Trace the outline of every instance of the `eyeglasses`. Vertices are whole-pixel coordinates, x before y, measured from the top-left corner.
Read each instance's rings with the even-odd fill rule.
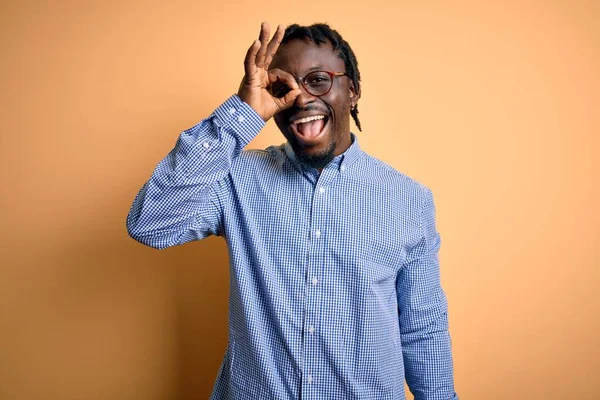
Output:
[[[324,96],[330,91],[333,85],[333,79],[338,76],[346,76],[348,75],[344,72],[315,71],[308,73],[304,78],[297,78],[297,81],[302,84],[302,85],[308,93],[314,96]],[[283,82],[275,82],[270,88],[270,92],[274,97],[281,98],[285,96],[291,89]]]

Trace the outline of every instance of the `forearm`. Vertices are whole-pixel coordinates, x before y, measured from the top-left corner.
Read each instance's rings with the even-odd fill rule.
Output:
[[[135,200],[127,217],[127,228],[131,237],[146,245],[157,248],[164,248],[217,233],[220,217],[218,199],[228,190],[224,183],[232,163],[251,139],[263,128],[264,122],[251,108],[236,96],[232,96],[214,111],[211,116],[181,134],[174,149],[159,163],[148,182],[142,187]]]
[[[458,400],[454,390],[454,380],[451,341],[448,329],[447,312],[441,312],[421,329],[401,334],[406,381],[416,400]],[[441,305],[438,309],[445,309],[445,305]]]

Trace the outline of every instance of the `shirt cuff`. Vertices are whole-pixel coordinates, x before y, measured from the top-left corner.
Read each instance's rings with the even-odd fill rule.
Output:
[[[239,138],[244,145],[248,144],[260,131],[265,126],[265,122],[252,107],[240,99],[238,95],[234,94],[219,106],[213,113],[216,118],[217,125],[225,127],[228,127],[238,134]]]

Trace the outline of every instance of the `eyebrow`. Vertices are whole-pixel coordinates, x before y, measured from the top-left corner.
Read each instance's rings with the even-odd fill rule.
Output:
[[[308,73],[315,71],[319,71],[319,70],[323,71],[327,71],[329,69],[323,65],[317,65],[312,67],[307,70],[305,75]],[[299,76],[298,74],[297,76]]]

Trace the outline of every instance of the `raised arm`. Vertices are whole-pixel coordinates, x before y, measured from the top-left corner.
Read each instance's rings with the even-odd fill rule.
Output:
[[[195,126],[181,133],[175,147],[157,166],[150,179],[140,190],[131,208],[126,221],[127,229],[130,236],[143,244],[160,249],[194,240],[201,239],[213,234],[222,235],[223,205],[229,194],[229,172],[233,161],[264,126],[265,122],[278,112],[291,106],[300,91],[293,76],[281,70],[268,71],[271,60],[278,48],[284,33],[284,28],[280,25],[269,43],[270,31],[268,24],[263,22],[259,38],[248,49],[244,63],[245,74],[237,94],[228,99],[207,118]],[[284,98],[274,98],[269,92],[269,86],[276,81],[283,82],[293,89]]]

